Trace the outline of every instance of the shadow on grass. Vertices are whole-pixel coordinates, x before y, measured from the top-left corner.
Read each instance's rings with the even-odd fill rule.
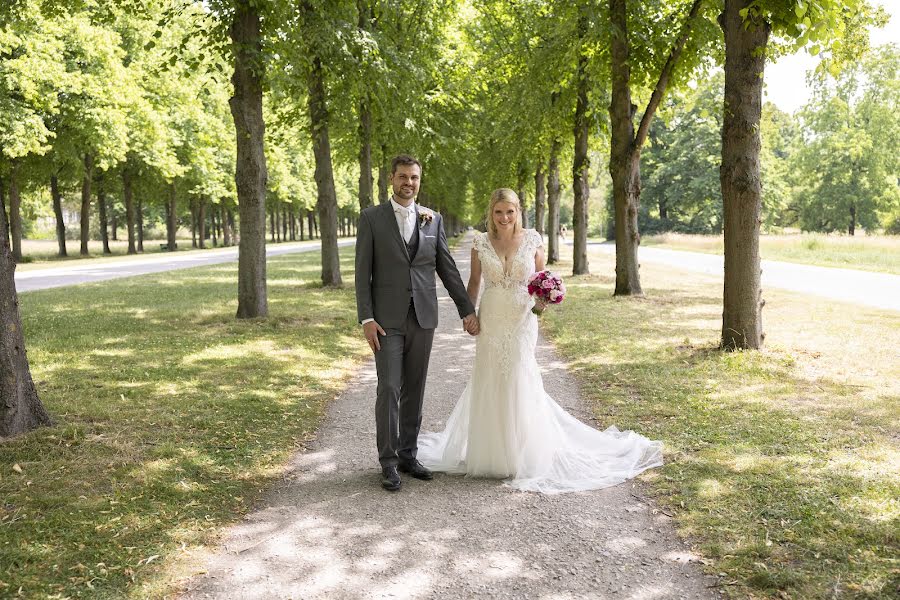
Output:
[[[568,301],[544,320],[549,333],[579,375],[602,423],[635,429],[666,444],[667,464],[660,473],[650,475],[663,503],[677,512],[682,531],[698,540],[704,554],[715,561],[716,572],[725,572],[736,594],[780,594],[806,598],[829,597],[833,594],[877,598],[892,597],[897,591],[898,511],[896,500],[900,495],[896,427],[886,407],[897,400],[882,393],[882,402],[856,403],[859,387],[825,377],[808,378],[788,353],[779,351],[724,353],[715,348],[721,322],[721,299],[692,286],[651,290],[645,299],[611,298],[611,278],[587,277],[571,280]]]
[[[160,556],[182,545],[200,543],[215,529],[247,509],[260,491],[278,476],[288,456],[314,433],[327,402],[339,392],[358,359],[368,352],[358,333],[352,289],[323,289],[316,281],[320,271],[317,252],[270,259],[269,278],[283,283],[269,288],[270,319],[236,321],[236,266],[219,266],[25,294],[20,299],[32,370],[43,400],[58,424],[0,445],[0,465],[18,464],[23,472],[0,478],[0,596],[22,587],[24,597],[122,597],[124,590],[155,572]],[[352,275],[352,249],[343,254],[343,271]]]

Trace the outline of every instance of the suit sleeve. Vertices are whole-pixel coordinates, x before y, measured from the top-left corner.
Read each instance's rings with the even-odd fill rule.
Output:
[[[363,212],[360,216],[355,249],[355,285],[358,319],[360,323],[368,319],[374,319],[374,315],[371,284],[374,258],[374,240],[371,223],[367,214]]]
[[[461,277],[455,262],[449,250],[447,241],[441,217],[437,214],[438,232],[438,238],[436,260],[436,271],[447,291],[457,307],[460,317],[463,318],[475,312],[475,309],[470,300],[465,286],[462,281]]]

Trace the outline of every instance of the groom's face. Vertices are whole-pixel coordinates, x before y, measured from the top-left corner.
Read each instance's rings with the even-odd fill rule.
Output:
[[[400,200],[409,201],[416,197],[419,190],[421,172],[419,166],[415,164],[409,165],[405,165],[399,164],[396,168],[395,172],[391,174],[390,179],[392,186],[394,195]]]

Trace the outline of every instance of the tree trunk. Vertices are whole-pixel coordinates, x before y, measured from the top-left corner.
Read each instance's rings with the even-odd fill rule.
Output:
[[[519,197],[521,209],[521,222],[523,228],[528,228],[529,221],[527,211],[527,194],[526,185],[528,173],[527,165],[524,161],[520,161],[517,171],[517,188],[516,192]]]
[[[212,247],[214,248],[218,246],[219,227],[217,217],[217,212],[214,204],[210,203],[210,208],[209,217],[211,228],[210,227],[212,238]]]
[[[288,242],[288,232],[289,226],[288,211],[286,203],[282,203],[281,211],[282,223],[281,222],[282,241]]]
[[[276,242],[283,242],[282,231],[282,219],[280,207],[280,202],[276,201],[273,206],[273,214],[275,218]]]
[[[548,170],[548,221],[547,225],[548,243],[548,249],[547,264],[554,264],[560,261],[559,243],[560,223],[560,187],[559,164],[559,154],[561,150],[561,142],[558,138],[553,140],[551,147]]]
[[[371,150],[372,118],[368,97],[364,97],[360,104],[359,129],[360,141],[359,164],[360,171],[359,184],[359,202],[361,210],[373,205],[373,184]]]
[[[139,198],[136,205],[137,229],[137,250],[140,254],[144,252],[143,243],[144,237],[143,204],[142,199]]]
[[[291,241],[296,241],[297,239],[296,225],[297,225],[296,213],[296,209],[295,204],[291,203],[289,211],[290,225],[290,237]]]
[[[764,335],[762,329],[762,298],[759,243],[761,204],[760,154],[761,142],[759,132],[762,98],[765,52],[770,30],[769,23],[744,23],[739,12],[750,4],[752,0],[725,0],[725,9],[718,19],[724,32],[726,57],[725,64],[724,114],[722,132],[722,154],[720,177],[724,206],[724,294],[722,347],[726,349],[756,349],[762,346]]]
[[[269,211],[269,227],[270,243],[276,243],[276,237],[275,233],[276,229],[275,224],[275,215],[273,211]]]
[[[109,244],[108,221],[105,187],[105,175],[101,171],[97,178],[97,200],[99,215],[99,222],[102,245],[102,253],[105,255],[111,255]]]
[[[848,234],[851,236],[855,236],[856,220],[856,208],[855,203],[851,203],[850,208],[850,218],[848,230]]]
[[[333,175],[328,124],[328,114],[324,83],[324,75],[320,58],[315,56],[308,77],[308,100],[313,148],[315,159],[315,178],[318,193],[317,206],[321,231],[321,246],[322,280],[324,286],[342,286],[337,240],[337,201]]]
[[[58,246],[58,257],[67,257],[66,238],[66,229],[61,202],[61,195],[59,189],[58,176],[55,174],[51,176],[50,184],[52,200],[56,223],[56,231]]]
[[[207,236],[206,223],[206,200],[201,197],[198,201],[197,223],[198,229],[198,244],[200,249],[205,249],[206,247],[205,240]]]
[[[5,183],[2,177],[0,177],[0,233],[6,240],[6,244],[10,244],[9,237],[9,228],[6,207],[6,194]]]
[[[135,216],[131,173],[127,165],[122,169],[123,194],[125,206],[128,244],[127,254],[131,255],[136,254],[135,233]]]
[[[590,193],[589,182],[589,157],[588,152],[589,122],[587,56],[582,49],[579,54],[577,73],[577,98],[574,125],[573,191],[574,195],[573,216],[573,275],[583,275],[589,273],[587,249],[588,206]],[[579,18],[579,39],[582,44],[587,36],[587,16],[583,11]]]
[[[0,440],[26,432],[43,425],[48,425],[52,423],[49,415],[40,400],[31,375],[27,357],[14,279],[15,265],[7,235],[0,235]]]
[[[260,15],[257,2],[249,0],[237,0],[231,31],[234,59],[234,73],[232,79],[235,92],[229,102],[235,125],[237,144],[237,158],[235,176],[238,195],[239,222],[238,318],[266,317],[268,313],[266,279],[265,202],[267,174],[264,146],[263,92],[262,88],[263,66],[259,58],[262,52]]]
[[[609,171],[613,181],[613,195],[615,210],[616,270],[615,295],[643,295],[640,282],[638,255],[640,240],[638,229],[638,216],[641,184],[640,177],[640,155],[642,146],[649,134],[650,124],[663,97],[672,74],[699,14],[703,0],[694,0],[680,32],[671,47],[636,133],[633,119],[637,108],[632,102],[630,90],[629,42],[627,24],[627,0],[609,0],[610,20],[610,59],[612,78],[611,102],[609,107],[611,132]]]
[[[192,248],[198,248],[199,246],[197,237],[198,227],[198,206],[196,200],[192,199],[190,202],[191,218],[191,228],[192,244]]]
[[[387,146],[383,143],[381,146],[381,161],[379,166],[378,187],[378,192],[379,204],[383,204],[389,201],[389,162],[387,154]]]
[[[84,256],[89,255],[88,240],[89,242],[89,222],[91,199],[91,182],[93,175],[93,171],[94,161],[92,155],[86,154],[83,160],[84,171],[82,181],[81,204],[80,227],[80,254]]]
[[[167,205],[167,251],[174,252],[177,248],[176,236],[177,228],[177,196],[176,185],[174,180],[170,183],[169,190],[169,201]]]
[[[21,198],[18,186],[18,180],[17,166],[13,166],[10,173],[9,182],[9,218],[8,225],[9,235],[12,245],[12,256],[16,263],[22,262],[23,258],[22,250],[23,224],[21,214]]]
[[[300,241],[305,241],[304,224],[305,220],[302,211],[298,216],[298,225],[299,237]]]
[[[226,207],[225,207],[224,202],[220,207],[220,219],[222,224],[223,244],[225,247],[229,247],[232,245],[231,236],[230,225],[228,221],[228,216]]]
[[[369,90],[364,87],[361,93],[359,105],[359,126],[358,130],[360,147],[359,156],[359,201],[360,211],[374,204],[374,196],[372,170],[372,126],[371,101]],[[358,24],[359,30],[371,33],[374,25],[371,0],[357,0]],[[365,87],[365,78],[362,83]]]
[[[117,213],[115,209],[115,204],[114,202],[109,205],[110,237],[112,241],[118,241],[117,233],[118,227],[118,218]]]
[[[612,79],[611,102],[609,107],[611,132],[609,171],[612,179],[615,212],[616,282],[614,295],[643,296],[639,272],[638,249],[640,241],[637,218],[640,191],[639,152],[634,146],[635,134],[633,118],[636,108],[632,103],[630,88],[629,44],[626,13],[626,0],[610,0],[610,17],[612,25],[610,36],[610,50]]]
[[[544,235],[544,225],[545,221],[544,216],[546,200],[546,175],[543,169],[543,163],[539,158],[535,174],[535,228],[538,233]]]

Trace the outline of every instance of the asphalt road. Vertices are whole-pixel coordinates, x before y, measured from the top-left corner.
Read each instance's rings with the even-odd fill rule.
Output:
[[[762,287],[776,288],[884,309],[900,311],[900,276],[890,274],[848,269],[815,266],[778,261],[762,260]],[[639,250],[639,261],[649,263],[660,264],[723,278],[723,256],[717,255],[641,246]],[[590,250],[615,254],[615,246],[611,243],[589,243]]]
[[[156,254],[118,261],[75,266],[66,266],[17,272],[15,277],[17,293],[80,284],[153,273],[238,261],[238,247],[226,248],[168,254]],[[271,257],[291,253],[317,251],[320,247],[320,241],[288,243],[267,246],[267,256]],[[339,241],[339,246],[349,246],[355,244],[354,240]]]

